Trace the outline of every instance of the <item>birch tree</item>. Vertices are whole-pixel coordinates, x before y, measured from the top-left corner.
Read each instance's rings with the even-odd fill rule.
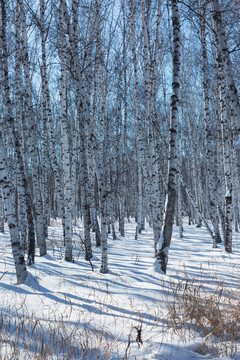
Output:
[[[5,229],[4,225],[5,221],[5,215],[4,206],[4,202],[2,190],[2,187],[0,187],[0,232],[3,233],[4,233]]]
[[[7,40],[6,35],[6,14],[5,1],[3,0],[1,2],[1,20],[2,24],[1,39],[1,68],[2,72],[3,92],[4,115],[4,119],[5,127],[10,135],[13,143],[17,161],[18,171],[18,180],[19,186],[23,189],[24,193],[24,198],[26,203],[26,207],[28,226],[28,260],[29,264],[34,263],[35,247],[35,237],[32,207],[31,199],[24,166],[24,163],[20,141],[21,136],[18,132],[18,130],[15,126],[15,121],[13,114],[13,108],[10,93],[9,81],[8,62]]]
[[[9,176],[7,172],[6,158],[3,140],[2,139],[2,129],[0,129],[0,182],[3,194],[5,206],[5,210],[7,218],[10,236],[11,238],[12,251],[14,259],[15,266],[17,279],[17,283],[21,285],[25,281],[27,276],[27,272],[24,258],[24,254],[23,250],[21,246],[21,242],[16,215],[15,208],[15,197],[14,188],[9,180]]]
[[[215,248],[217,247],[217,243],[221,242],[220,234],[218,225],[219,225],[217,210],[216,194],[217,194],[216,182],[215,171],[215,158],[213,148],[214,138],[213,127],[212,122],[210,116],[210,90],[209,86],[210,82],[210,78],[209,73],[210,73],[207,55],[206,37],[205,30],[205,7],[202,0],[200,6],[200,11],[201,41],[202,65],[202,76],[203,78],[202,83],[203,87],[204,109],[205,136],[206,142],[206,146],[207,168],[209,177],[210,195],[211,216],[214,228],[213,247]]]
[[[3,140],[3,128],[1,123],[0,132],[0,183],[5,205],[5,212],[7,217],[9,230],[11,238],[12,251],[14,259],[17,278],[17,283],[20,284],[24,282],[27,276],[27,272],[25,263],[23,250],[21,246],[21,242],[16,215],[15,206],[16,208],[15,195],[15,190],[9,179],[9,175],[6,160],[7,160],[5,146]],[[4,0],[1,0],[0,5],[0,23],[1,27],[0,46],[1,56],[0,67],[3,86],[3,94],[4,114],[5,122],[10,129],[18,157],[20,179],[24,185],[25,195],[26,197],[27,186],[23,171],[23,163],[20,151],[20,147],[16,137],[15,131],[13,127],[13,117],[11,113],[11,101],[9,96],[8,73],[7,53],[6,34],[6,5]],[[29,202],[26,204],[28,212],[31,211]],[[31,220],[31,214],[27,217],[30,218],[29,225],[30,227],[32,225]],[[31,253],[30,256],[35,254]],[[29,200],[29,198],[25,200]]]
[[[158,37],[161,14],[160,9],[160,1],[158,1],[157,8],[157,12],[155,28],[155,36],[153,45],[151,49],[150,41],[149,18],[150,8],[142,1],[141,6],[142,18],[143,40],[144,73],[145,104],[145,114],[148,126],[147,163],[147,167],[150,190],[150,197],[149,201],[150,205],[154,236],[154,244],[155,256],[157,253],[157,244],[160,237],[162,222],[162,199],[163,197],[160,191],[160,177],[157,160],[155,141],[155,137],[154,135],[157,121],[156,114],[156,79],[157,75],[156,70],[156,54],[158,43]]]
[[[63,22],[63,16],[61,8],[59,11],[60,35],[60,69],[61,73],[60,82],[60,119],[61,123],[62,145],[63,178],[64,186],[64,217],[65,243],[66,249],[65,256],[65,260],[72,261],[72,211],[71,207],[72,203],[71,201],[73,194],[72,195],[71,176],[70,149],[69,140],[69,129],[67,115],[67,68],[68,64],[67,55],[67,46],[65,36],[65,25]]]
[[[20,13],[21,30],[22,42],[22,54],[21,58],[22,60],[24,81],[25,113],[24,112],[25,117],[27,133],[27,144],[29,151],[31,162],[31,172],[33,184],[33,201],[35,210],[36,230],[36,234],[37,242],[40,248],[40,255],[46,253],[45,234],[45,229],[43,209],[42,203],[43,201],[41,194],[40,180],[39,171],[38,148],[38,142],[36,142],[37,134],[37,127],[35,123],[35,118],[33,104],[33,86],[31,80],[30,65],[28,45],[26,24],[25,7],[22,0],[18,0],[18,4]]]
[[[144,177],[146,180],[145,159],[145,143],[144,139],[143,126],[140,111],[140,106],[139,102],[140,98],[139,89],[138,78],[137,63],[136,46],[135,23],[136,12],[135,7],[135,1],[128,1],[128,2],[129,7],[130,25],[130,39],[132,58],[133,67],[134,87],[134,97],[135,111],[134,115],[136,124],[136,144],[137,148],[138,170],[138,213],[137,217],[138,225],[138,233],[142,233],[141,232],[144,228],[145,217],[144,212]]]
[[[178,7],[178,0],[171,0],[172,17],[173,39],[173,63],[172,86],[171,109],[170,121],[169,146],[168,175],[168,184],[166,204],[164,223],[159,246],[160,248],[157,255],[157,259],[161,266],[161,270],[166,273],[168,258],[168,254],[171,242],[173,226],[175,207],[177,192],[177,188],[178,158],[177,153],[178,145],[177,147],[178,135],[178,109],[180,89],[180,23]]]
[[[14,108],[15,110],[14,114],[15,122],[15,128],[18,135],[19,139],[18,139],[21,150],[22,157],[26,173],[25,147],[25,143],[23,133],[23,107],[22,86],[23,88],[21,69],[22,71],[21,62],[21,42],[20,38],[21,30],[20,13],[18,3],[15,12],[14,22],[15,32],[15,94],[15,104]],[[17,175],[19,179],[17,186],[18,202],[18,219],[19,229],[21,240],[22,246],[25,250],[27,248],[26,241],[27,232],[26,209],[26,205],[24,197],[24,190],[21,183],[19,171],[21,171],[17,165]]]
[[[74,81],[77,97],[76,95],[77,106],[79,110],[84,116],[85,123],[87,127],[93,151],[99,191],[100,195],[101,225],[101,235],[102,257],[101,266],[100,270],[103,274],[108,272],[107,240],[107,236],[106,225],[107,225],[106,202],[107,193],[105,183],[103,163],[101,160],[103,157],[103,144],[99,151],[99,146],[91,124],[89,104],[87,101],[87,95],[85,94],[85,90],[82,75],[76,44],[78,43],[76,36],[77,29],[74,30],[71,24],[69,16],[66,2],[62,0],[61,4],[68,33],[70,45],[70,49],[72,56],[74,67]]]
[[[231,104],[232,110],[237,122],[237,131],[239,134],[240,128],[240,105],[238,91],[235,83],[231,61],[229,53],[229,50],[226,39],[225,28],[222,19],[222,15],[220,7],[218,0],[211,0],[210,4],[211,6],[212,15],[215,34],[216,34],[215,39],[217,50],[218,56],[218,60],[220,56],[226,81],[227,88],[229,93],[229,100]]]
[[[223,66],[219,57],[218,59],[218,81],[219,87],[220,109],[221,130],[222,140],[223,161],[225,184],[225,245],[225,250],[228,252],[232,252],[232,185],[231,158],[230,152],[231,144],[231,136],[230,132],[231,130],[227,115],[227,102],[226,87],[224,75],[223,70]]]

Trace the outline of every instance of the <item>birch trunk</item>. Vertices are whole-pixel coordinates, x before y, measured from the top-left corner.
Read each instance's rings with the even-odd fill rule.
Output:
[[[232,143],[232,161],[231,159],[232,167],[232,171],[233,199],[234,218],[235,230],[237,232],[238,232],[239,224],[239,201],[240,187],[238,174],[239,172],[238,160],[236,146],[234,145],[238,142],[234,135],[235,131],[233,129],[232,134],[232,138],[233,136]]]
[[[88,181],[87,165],[86,152],[86,135],[84,125],[84,120],[80,113],[79,115],[80,138],[80,171],[81,193],[81,198],[83,215],[84,229],[84,234],[85,256],[85,260],[91,260],[92,256],[91,238],[90,231],[91,222],[90,209],[88,195],[88,187],[87,189]]]
[[[28,224],[28,263],[30,264],[34,262],[35,248],[35,238],[33,218],[32,209],[32,205],[27,181],[24,166],[24,162],[21,149],[21,145],[19,141],[20,137],[15,126],[15,120],[12,113],[13,108],[11,99],[10,94],[9,79],[8,68],[8,53],[7,49],[6,28],[6,18],[5,1],[1,0],[1,42],[0,46],[1,50],[2,71],[3,93],[3,102],[5,114],[5,126],[9,133],[11,137],[15,152],[17,161],[18,171],[18,178],[19,184],[22,188],[24,192],[24,197],[26,204],[26,212]]]
[[[178,149],[178,155],[179,171],[177,179],[177,216],[179,233],[179,237],[180,239],[183,238],[183,227],[182,208],[182,185],[180,179],[179,173],[181,172],[182,168],[182,148],[181,144],[182,138],[181,140],[182,133],[183,132],[179,130]]]
[[[182,191],[181,182],[178,176],[178,188],[177,192],[178,196],[178,215],[177,213],[178,218],[179,236],[180,239],[183,238],[183,226],[182,209]]]
[[[17,0],[20,8],[22,41],[22,57],[24,80],[25,85],[24,89],[25,101],[25,114],[27,133],[27,145],[29,149],[31,162],[31,166],[33,185],[33,201],[35,210],[36,224],[36,234],[37,242],[42,250],[40,250],[40,254],[44,254],[46,250],[45,236],[44,229],[44,222],[42,202],[39,173],[38,149],[36,140],[37,136],[32,99],[33,92],[30,73],[30,64],[28,51],[27,32],[26,27],[25,10],[24,5],[22,0]]]
[[[0,127],[0,183],[3,194],[4,201],[5,205],[5,210],[7,218],[10,236],[11,238],[12,251],[14,259],[15,266],[17,279],[17,284],[23,284],[27,276],[27,272],[25,263],[23,250],[21,246],[20,234],[19,233],[16,215],[15,208],[15,194],[14,189],[12,185],[9,180],[7,169],[6,158],[4,146],[2,138],[2,130]],[[1,4],[3,1],[1,0]]]
[[[215,77],[214,90],[212,90],[214,95],[214,100],[212,105],[213,107],[213,111],[214,121],[216,125],[216,130],[217,140],[214,146],[215,146],[214,151],[217,155],[217,204],[218,214],[220,221],[223,234],[223,238],[225,239],[225,216],[224,212],[225,182],[224,174],[223,159],[223,151],[222,134],[221,129],[220,110],[219,92],[218,79],[217,66],[215,66]]]
[[[66,53],[67,55],[67,46],[64,33],[64,25],[62,17],[62,13],[60,10],[60,44],[61,42],[60,51],[60,66],[61,70],[60,85],[60,114],[62,141],[62,152],[63,172],[64,194],[64,211],[65,249],[65,261],[72,261],[72,211],[71,207],[72,203],[72,195],[71,172],[70,154],[69,135],[69,126],[67,118],[67,65],[68,67]]]
[[[237,124],[237,128],[238,134],[240,131],[240,108],[239,97],[237,88],[235,84],[233,70],[229,54],[225,31],[225,27],[222,18],[222,13],[219,4],[219,0],[211,0],[210,5],[211,3],[211,8],[214,28],[215,32],[215,39],[217,48],[218,58],[220,55],[221,59],[227,87],[227,92],[229,92],[229,101],[230,101],[234,117],[236,118]]]
[[[95,4],[96,8],[96,20],[97,22],[96,27],[97,33],[96,56],[96,66],[97,86],[99,95],[98,112],[99,145],[98,154],[98,161],[100,173],[102,174],[98,181],[98,185],[100,197],[100,208],[101,230],[101,245],[102,249],[101,264],[100,273],[107,273],[108,271],[107,237],[107,191],[106,187],[107,183],[106,175],[107,177],[106,164],[106,158],[104,154],[105,143],[104,145],[105,138],[104,134],[105,134],[106,123],[105,122],[105,100],[103,83],[103,76],[104,70],[103,61],[101,33],[100,12],[101,5],[99,0],[96,0]]]
[[[178,8],[178,0],[171,0],[172,15],[173,37],[173,72],[171,106],[170,126],[169,143],[169,152],[168,175],[168,187],[166,203],[165,216],[163,227],[161,243],[160,244],[160,249],[157,255],[157,259],[161,266],[161,270],[166,273],[168,258],[168,254],[171,242],[174,218],[175,206],[177,194],[177,187],[178,159],[177,152],[178,130],[178,108],[180,89],[180,22]]]
[[[138,233],[141,233],[142,230],[144,230],[145,223],[144,204],[144,188],[146,181],[145,153],[145,145],[143,127],[142,121],[140,113],[140,106],[139,101],[140,97],[139,93],[138,76],[138,69],[136,51],[136,47],[135,22],[135,1],[128,0],[130,21],[130,39],[132,58],[133,65],[134,87],[135,118],[136,128],[136,146],[138,165],[138,211],[137,215],[138,229]]]
[[[157,42],[160,20],[160,2],[158,1],[155,35],[153,49],[151,48],[149,40],[149,12],[150,14],[149,4],[142,3],[141,9],[142,13],[143,44],[144,68],[144,73],[145,113],[148,126],[148,156],[147,165],[149,189],[149,202],[153,228],[154,238],[154,245],[155,257],[157,253],[157,244],[160,237],[162,222],[162,212],[161,201],[162,195],[160,192],[160,178],[157,160],[156,149],[154,138],[154,129],[156,126],[157,121],[156,116],[156,62],[156,54]]]
[[[223,161],[225,184],[225,247],[226,252],[232,252],[232,182],[231,165],[230,161],[231,159],[231,133],[230,126],[227,115],[227,102],[228,100],[226,92],[226,87],[224,73],[221,56],[219,53],[217,58],[218,68],[218,77],[220,100],[220,111],[221,129],[222,141]]]
[[[219,222],[217,212],[216,192],[217,192],[216,184],[215,169],[215,157],[213,149],[214,136],[212,128],[213,127],[211,118],[210,117],[210,99],[209,86],[210,82],[209,69],[207,54],[205,27],[205,8],[203,8],[203,1],[200,5],[202,9],[200,18],[201,32],[201,43],[202,65],[202,81],[203,87],[204,109],[205,138],[206,142],[207,171],[209,178],[210,203],[211,213],[211,217],[214,227],[213,248],[217,248],[217,243],[220,243],[221,241],[219,230]]]
[[[4,201],[2,189],[1,185],[0,188],[0,232],[3,233],[5,232],[4,228],[5,218]]]
[[[121,161],[122,167],[121,175],[120,198],[120,212],[119,225],[119,229],[121,236],[125,236],[125,211],[126,203],[125,205],[126,197],[126,164],[127,158],[126,160],[127,144],[127,117],[128,113],[127,98],[127,47],[126,40],[127,42],[126,33],[126,20],[125,5],[125,1],[122,1],[121,4],[123,20],[123,27],[122,38],[123,50],[122,54],[123,58],[123,88],[124,86],[123,95],[124,110],[123,117],[123,131],[121,131],[122,139],[122,157]],[[118,88],[119,90],[119,85]]]
[[[45,19],[45,13],[46,7],[45,0],[40,0],[40,24],[41,46],[41,61],[42,59],[41,68],[41,78],[42,82],[41,87],[42,107],[43,141],[42,148],[43,146],[42,161],[42,183],[43,203],[43,207],[45,226],[45,236],[47,237],[48,233],[49,213],[49,207],[48,184],[48,163],[49,165],[48,156],[49,146],[48,137],[48,133],[50,114],[51,110],[50,107],[48,83],[47,73],[46,50],[46,42]],[[43,244],[39,244],[40,250],[40,256],[45,255],[46,251],[43,246]]]
[[[88,198],[88,191],[87,187],[88,183],[87,163],[86,156],[86,145],[85,120],[83,115],[82,108],[83,104],[80,104],[80,108],[78,110],[79,121],[78,121],[80,137],[79,142],[80,140],[80,171],[81,193],[81,198],[83,218],[84,228],[85,260],[90,260],[92,256],[91,240],[90,231],[91,220],[90,215],[90,208]],[[73,20],[73,34],[75,41],[77,41],[78,35],[77,31],[78,27],[78,1],[73,0],[72,6]],[[77,42],[75,42],[76,47],[75,51],[77,51]]]
[[[84,118],[84,122],[87,126],[89,139],[90,139],[93,151],[95,163],[96,172],[98,181],[98,186],[100,194],[101,221],[102,230],[102,260],[100,272],[107,273],[108,271],[107,245],[106,222],[106,200],[107,192],[106,194],[103,163],[101,161],[101,156],[99,155],[103,149],[99,149],[99,146],[91,123],[88,96],[85,92],[84,85],[80,63],[78,55],[78,45],[77,29],[74,29],[69,16],[67,6],[65,0],[61,0],[61,4],[63,12],[63,16],[66,26],[69,38],[70,45],[70,49],[74,66],[74,83],[76,94],[76,100],[77,106],[80,112],[83,113]]]
[[[98,219],[97,214],[98,204],[95,193],[97,194],[97,191],[95,191],[95,177],[96,177],[95,172],[94,160],[91,145],[89,139],[87,135],[87,161],[88,177],[87,181],[88,183],[87,189],[88,187],[88,196],[90,207],[90,213],[91,213],[93,229],[95,233],[95,242],[97,247],[101,246],[101,235],[100,233]]]
[[[23,129],[22,118],[23,120],[22,103],[23,99],[22,94],[22,88],[23,86],[21,76],[21,58],[20,35],[21,31],[20,22],[20,13],[18,5],[17,5],[15,13],[15,20],[14,22],[15,28],[15,83],[15,128],[17,133],[19,137],[19,142],[23,159],[24,165],[25,170],[26,168],[24,139],[23,134]],[[27,234],[26,203],[24,197],[24,190],[21,185],[21,174],[18,172],[21,171],[17,165],[17,177],[19,178],[17,187],[18,203],[17,201],[18,221],[18,226],[21,240],[21,244],[23,249],[27,249]]]

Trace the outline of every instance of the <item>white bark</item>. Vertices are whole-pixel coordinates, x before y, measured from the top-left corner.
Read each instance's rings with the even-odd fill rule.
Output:
[[[0,232],[3,233],[5,232],[4,226],[5,222],[5,215],[4,204],[4,200],[2,191],[2,187],[0,185]]]
[[[28,261],[30,264],[34,262],[35,248],[35,238],[33,218],[32,209],[32,205],[27,181],[24,167],[24,163],[20,141],[21,135],[18,134],[18,129],[15,125],[15,120],[13,114],[13,108],[10,93],[9,81],[8,64],[7,37],[6,39],[6,18],[5,1],[1,1],[1,22],[0,26],[1,32],[0,40],[1,58],[0,56],[1,62],[2,77],[3,89],[3,96],[4,114],[5,112],[4,121],[4,129],[6,129],[10,135],[14,148],[16,156],[18,169],[18,182],[19,186],[23,189],[24,193],[24,199],[26,203],[26,209],[28,224]]]
[[[156,149],[154,135],[154,130],[157,121],[156,116],[156,52],[157,42],[160,20],[160,3],[158,0],[158,12],[156,20],[156,27],[153,51],[150,46],[149,39],[149,12],[150,10],[147,5],[142,2],[141,6],[142,16],[143,42],[144,68],[145,109],[145,114],[149,130],[148,131],[148,157],[147,161],[148,179],[150,189],[149,193],[150,193],[149,201],[153,227],[154,239],[154,244],[155,256],[157,253],[157,244],[160,237],[162,222],[162,207],[161,201],[162,195],[160,191],[159,182],[160,178],[157,160]],[[154,55],[151,55],[152,51]]]
[[[169,146],[168,180],[168,189],[166,203],[165,218],[164,220],[162,237],[163,237],[162,245],[157,255],[157,259],[161,266],[161,270],[166,273],[168,258],[168,251],[170,246],[172,235],[173,224],[177,191],[178,156],[177,152],[178,130],[178,108],[180,89],[180,59],[181,55],[180,50],[180,22],[178,8],[178,0],[171,0],[172,15],[173,37],[173,69],[172,86],[171,109],[170,123]]]
[[[45,13],[46,7],[45,0],[40,0],[40,24],[41,46],[41,61],[42,59],[41,68],[41,78],[42,84],[41,88],[42,108],[43,137],[42,144],[43,149],[42,154],[42,183],[43,203],[43,207],[45,226],[45,235],[48,236],[49,211],[48,181],[48,168],[49,160],[48,153],[49,149],[48,132],[48,128],[51,126],[50,123],[51,112],[49,99],[50,97],[48,85],[47,64],[46,49],[46,42],[45,19]],[[40,250],[40,255],[45,255],[41,251],[45,251],[41,244],[39,244]]]
[[[67,116],[67,61],[67,48],[65,36],[64,31],[64,25],[62,15],[62,11],[60,10],[59,18],[60,26],[60,66],[61,70],[60,85],[60,118],[61,124],[62,144],[61,142],[62,148],[63,176],[64,190],[64,215],[65,245],[65,260],[72,261],[72,207],[71,209],[72,202],[72,198],[71,169],[70,156],[69,133],[69,126]]]
[[[77,29],[74,30],[73,26],[71,23],[67,7],[65,0],[61,0],[61,4],[63,12],[63,17],[66,24],[70,45],[70,49],[72,56],[74,67],[74,82],[76,94],[76,98],[77,106],[79,110],[83,115],[88,131],[89,138],[92,146],[94,157],[96,171],[98,182],[98,186],[100,194],[101,220],[102,234],[102,262],[100,271],[103,273],[108,273],[107,247],[107,234],[105,230],[106,224],[106,198],[107,194],[106,191],[104,173],[104,169],[102,161],[103,157],[103,146],[100,148],[96,138],[96,136],[91,123],[88,94],[86,94],[83,81],[81,69],[80,62],[77,49],[78,40],[76,37],[76,33]]]
[[[134,77],[134,96],[135,112],[136,134],[137,149],[138,171],[138,213],[137,217],[138,227],[138,233],[141,233],[142,230],[144,230],[144,226],[145,218],[143,206],[144,206],[144,188],[146,184],[146,178],[145,155],[145,143],[142,120],[140,113],[140,106],[139,101],[140,97],[139,93],[138,76],[138,71],[136,51],[136,47],[135,22],[135,0],[128,0],[129,9],[130,25],[130,40],[132,57]]]
[[[210,99],[209,86],[210,82],[209,69],[207,54],[205,27],[205,13],[202,0],[200,5],[202,9],[200,20],[201,28],[201,41],[202,63],[202,81],[203,87],[204,109],[205,138],[206,146],[207,168],[209,179],[210,206],[211,210],[211,217],[214,227],[213,248],[216,248],[218,242],[221,242],[219,231],[219,223],[217,211],[216,193],[217,189],[216,187],[215,166],[215,155],[213,149],[214,136],[212,120],[210,116]]]
[[[213,22],[215,33],[215,37],[217,49],[218,57],[221,56],[221,59],[224,73],[227,87],[227,91],[229,94],[229,100],[231,104],[232,110],[237,122],[237,130],[240,134],[240,105],[238,92],[235,83],[233,71],[228,48],[226,37],[224,24],[222,19],[222,15],[218,0],[211,0],[211,6]]]
[[[15,128],[19,138],[18,140],[20,145],[25,171],[26,173],[25,158],[25,150],[23,132],[23,126],[22,121],[23,117],[22,106],[22,88],[23,86],[21,76],[21,72],[22,70],[21,65],[21,61],[20,32],[21,34],[20,25],[20,12],[17,4],[15,14],[15,19],[14,23],[15,27],[15,83]],[[24,197],[24,190],[21,184],[20,177],[21,179],[21,174],[19,174],[20,169],[17,166],[17,175],[19,179],[17,189],[18,200],[17,204],[18,216],[18,226],[20,234],[22,247],[25,249],[27,248],[26,238],[27,236],[27,230],[26,207],[26,203]]]
[[[107,183],[106,158],[104,153],[105,151],[105,129],[106,125],[105,120],[105,97],[104,80],[103,76],[104,70],[103,57],[102,50],[101,29],[100,16],[101,18],[100,9],[101,5],[99,0],[96,0],[95,7],[96,5],[96,21],[97,23],[96,28],[97,34],[96,57],[96,65],[95,72],[96,70],[97,92],[99,95],[97,116],[98,116],[99,145],[98,154],[98,164],[100,172],[102,175],[99,180],[98,183],[100,198],[100,208],[101,230],[101,244],[102,248],[101,265],[100,272],[104,273],[108,273],[108,265],[107,242],[107,189],[106,187]]]
[[[92,253],[91,240],[90,229],[91,223],[90,208],[88,194],[88,186],[87,188],[88,182],[87,162],[86,155],[86,134],[84,126],[84,120],[80,113],[78,114],[79,118],[80,138],[80,172],[81,194],[81,202],[83,215],[84,229],[84,235],[85,255],[85,259],[89,261],[92,257]]]
[[[4,200],[5,206],[5,210],[8,223],[9,231],[11,239],[12,251],[14,259],[15,266],[17,279],[17,284],[23,284],[27,276],[27,272],[25,263],[23,250],[21,246],[20,236],[16,217],[15,206],[15,194],[14,189],[10,182],[7,170],[5,150],[2,138],[2,130],[0,127],[0,184],[2,189]]]
[[[231,131],[230,126],[227,115],[227,104],[228,98],[226,92],[226,87],[221,56],[219,55],[217,59],[218,65],[218,77],[220,100],[220,115],[221,123],[222,141],[223,161],[225,184],[225,240],[225,250],[228,252],[232,252],[232,185],[231,162]]]
[[[46,248],[44,228],[44,220],[42,202],[40,183],[39,174],[39,170],[38,149],[36,140],[37,136],[32,99],[33,88],[32,87],[30,72],[30,66],[27,36],[25,13],[24,5],[22,0],[18,0],[19,5],[20,9],[21,19],[22,47],[22,58],[24,79],[25,89],[25,116],[27,132],[27,143],[29,150],[31,162],[31,166],[33,185],[33,201],[35,209],[36,225],[36,234],[37,242],[40,248],[40,255],[46,253]]]
[[[87,184],[88,186],[87,159],[86,161],[87,148],[84,115],[80,108],[78,112],[79,121],[78,121],[80,137],[79,142],[80,140],[80,171],[81,193],[81,200],[83,216],[84,228],[84,234],[85,256],[85,260],[90,260],[92,256],[91,240],[90,231],[91,220],[90,215],[90,209],[88,197],[88,193]],[[73,33],[75,41],[76,50],[77,52],[78,26],[78,2],[74,0],[72,4],[73,22]]]

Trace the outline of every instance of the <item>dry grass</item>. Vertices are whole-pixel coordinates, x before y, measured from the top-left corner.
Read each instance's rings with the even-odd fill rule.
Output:
[[[161,356],[161,343],[175,344],[175,335],[192,351],[203,355],[216,356],[233,356],[239,351],[240,331],[240,288],[234,292],[229,290],[223,282],[217,281],[216,276],[210,281],[203,281],[201,274],[196,279],[189,279],[185,272],[185,278],[181,280],[171,279],[162,279],[161,293],[166,295],[158,302],[158,306],[149,307],[146,305],[144,312],[145,322],[141,312],[137,313],[134,304],[128,306],[132,311],[122,324],[119,334],[114,336],[103,323],[97,329],[94,320],[94,313],[86,323],[86,318],[80,319],[72,318],[72,304],[70,303],[64,311],[63,318],[59,314],[57,301],[49,311],[49,318],[42,318],[28,313],[24,297],[23,304],[18,303],[18,310],[9,305],[0,316],[0,360],[22,360],[43,359],[52,360],[59,359],[64,360],[71,359],[88,360],[92,359],[105,360],[111,359],[119,354],[119,359],[133,359],[136,344],[139,348],[144,344],[157,340],[159,351],[158,356]],[[89,294],[90,298],[98,305],[99,314],[103,317],[105,312],[112,317],[113,328],[118,328],[119,315],[124,314],[126,309],[119,308],[119,314],[110,308],[117,306],[106,285],[106,294],[96,298],[94,286]]]
[[[12,299],[13,310],[9,302],[0,317],[0,360],[60,359],[105,360],[116,358],[119,353],[119,359],[141,359],[135,355],[135,349],[152,343],[158,347],[159,352],[156,356],[161,358],[162,344],[177,344],[175,335],[194,352],[204,355],[234,356],[239,350],[240,330],[240,288],[234,292],[229,290],[223,282],[217,281],[216,275],[212,280],[203,280],[206,276],[201,276],[201,268],[199,274],[195,279],[190,279],[185,270],[185,278],[181,280],[162,276],[159,280],[159,294],[152,304],[143,303],[140,310],[138,301],[136,306],[132,298],[128,296],[125,306],[119,305],[117,294],[112,296],[108,281],[102,283],[95,277],[93,282],[90,277],[86,279],[78,276],[76,282],[78,286],[75,294],[72,284],[70,289],[75,297],[79,296],[79,290],[82,286],[90,292],[80,296],[92,301],[101,320],[98,324],[95,320],[95,313],[84,309],[81,314],[82,318],[77,319],[70,315],[77,312],[70,300],[66,301],[66,306],[61,308],[65,315],[61,320],[58,300],[48,310],[49,318],[41,318],[27,312],[27,303],[20,304]],[[64,241],[53,232],[47,240],[48,246],[52,251],[53,258],[58,261],[64,259]],[[84,253],[80,229],[75,226],[74,231],[74,259],[82,258]],[[128,283],[119,276],[117,282],[121,281],[127,296],[128,292]],[[134,254],[131,262],[137,266],[141,261],[138,255]],[[65,281],[63,276],[59,284]],[[18,305],[19,313],[14,307]],[[116,332],[114,336],[110,331]]]
[[[212,354],[222,356],[234,356],[239,349],[240,331],[240,292],[239,288],[236,292],[229,291],[223,282],[217,282],[215,277],[211,282],[204,283],[197,279],[190,279],[186,276],[185,280],[178,283],[171,283],[172,300],[167,302],[168,313],[167,317],[169,326],[171,327],[174,333],[186,339],[193,341],[197,338],[196,345],[191,349],[203,355]]]
[[[87,323],[83,323],[80,318],[73,321],[68,317],[52,319],[37,318],[34,314],[30,316],[27,312],[19,313],[10,308],[0,315],[0,359],[4,360],[41,359],[53,360],[58,359],[64,360],[77,359],[88,360],[92,359],[101,360],[109,360],[118,353],[120,342],[122,351],[120,351],[125,360],[132,358],[132,345],[137,343],[138,348],[150,341],[155,341],[151,336],[156,336],[156,328],[158,333],[159,357],[161,350],[161,343],[164,337],[167,342],[171,342],[171,335],[176,334],[186,345],[191,350],[202,355],[217,356],[234,356],[239,349],[240,331],[240,289],[233,293],[229,291],[223,282],[217,282],[216,277],[210,282],[204,282],[200,276],[196,279],[190,279],[186,276],[184,280],[172,280],[163,282],[162,290],[165,291],[165,303],[168,311],[163,316],[162,306],[155,309],[156,313],[150,308],[144,312],[149,314],[149,320],[154,328],[150,331],[149,325],[143,325],[143,318],[140,312],[133,316],[133,312],[127,318],[119,335],[114,337],[106,327],[95,328],[91,320]],[[106,291],[107,300],[104,296],[99,303],[99,311],[101,306],[105,306],[104,311],[108,313],[106,306],[110,299]],[[113,314],[113,323],[118,322],[118,314]]]
[[[103,328],[102,331],[91,328],[90,330],[87,323],[81,326],[76,324],[71,324],[65,321],[57,321],[41,320],[34,317],[33,314],[31,318],[19,315],[14,317],[1,314],[0,319],[0,359],[5,360],[52,359],[59,359],[63,360],[72,359],[77,359],[82,360],[89,359],[104,360],[111,359],[111,355],[113,350],[111,335],[105,332]]]

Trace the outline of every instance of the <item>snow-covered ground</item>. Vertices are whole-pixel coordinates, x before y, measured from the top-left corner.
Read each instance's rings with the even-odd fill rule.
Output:
[[[220,356],[225,359],[240,359],[239,341],[240,337],[239,309],[240,261],[240,236],[236,233],[233,237],[233,254],[226,254],[221,243],[217,249],[212,249],[211,240],[205,228],[198,228],[194,225],[189,226],[184,222],[184,238],[179,240],[177,227],[174,228],[172,244],[169,254],[167,275],[156,272],[154,266],[152,230],[148,225],[135,241],[135,223],[132,219],[126,226],[126,236],[113,241],[109,234],[109,273],[104,275],[99,272],[101,253],[101,249],[93,247],[94,256],[91,262],[85,261],[80,239],[83,230],[76,225],[74,240],[74,263],[64,262],[64,250],[62,242],[62,232],[60,224],[55,220],[49,228],[48,247],[48,255],[42,257],[36,256],[35,265],[29,268],[29,275],[25,284],[17,287],[8,231],[0,236],[0,359],[140,359],[211,359]],[[232,333],[236,335],[234,339],[229,339],[228,334],[220,336],[209,324],[206,319],[191,322],[187,316],[186,310],[189,305],[189,313],[200,312],[199,308],[209,302],[209,309],[221,307],[223,316],[229,316],[228,327],[233,326],[230,313],[235,303],[236,319]],[[206,320],[206,330],[198,326]],[[223,328],[219,320],[218,328]],[[198,301],[201,295],[204,300]]]

